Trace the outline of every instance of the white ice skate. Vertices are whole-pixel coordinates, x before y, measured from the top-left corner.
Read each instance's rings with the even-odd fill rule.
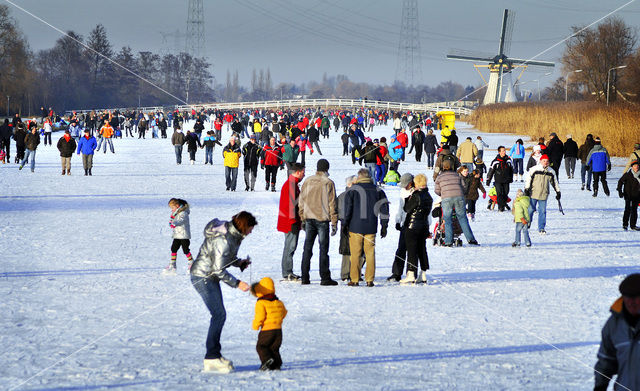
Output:
[[[414,284],[416,281],[415,273],[412,271],[408,271],[406,276],[404,279],[400,280],[400,284],[405,285],[410,284]]]
[[[163,270],[162,274],[167,276],[171,276],[176,275],[176,268],[175,264],[170,264]]]
[[[204,372],[227,374],[233,372],[234,368],[231,362],[221,357],[217,359],[204,359]]]
[[[415,282],[420,283],[427,284],[427,278],[426,271],[421,271],[418,280]]]

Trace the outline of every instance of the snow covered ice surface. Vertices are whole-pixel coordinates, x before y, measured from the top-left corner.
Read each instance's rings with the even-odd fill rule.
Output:
[[[617,295],[618,284],[625,275],[640,271],[636,258],[640,233],[621,231],[623,204],[614,190],[625,162],[617,158],[609,180],[612,196],[591,198],[591,192],[581,191],[579,175],[568,181],[562,167],[560,178],[565,216],[560,215],[552,193],[548,208],[546,237],[531,229],[533,248],[512,248],[514,229],[512,214],[486,210],[486,200],[478,200],[476,221],[470,224],[481,247],[434,248],[429,240],[430,282],[427,286],[403,286],[387,282],[399,235],[391,223],[388,238],[376,240],[377,271],[375,288],[319,285],[317,246],[312,261],[311,286],[280,282],[280,262],[284,235],[275,230],[279,193],[264,192],[264,173],[260,170],[255,192],[246,194],[240,168],[237,193],[225,192],[221,147],[214,150],[214,166],[203,165],[204,151],[198,150],[196,166],[189,165],[186,149],[178,167],[170,139],[122,139],[114,140],[116,154],[96,153],[92,178],[84,176],[80,157],[72,157],[72,176],[61,176],[58,149],[40,144],[35,173],[12,164],[0,165],[0,247],[3,251],[0,266],[0,389],[34,390],[126,389],[131,390],[203,390],[258,389],[343,390],[352,389],[401,390],[504,389],[586,390],[593,387],[593,371],[601,328]],[[251,255],[254,265],[242,273],[233,267],[232,273],[249,283],[269,275],[276,280],[276,293],[290,310],[283,327],[283,371],[261,373],[255,347],[257,333],[250,328],[256,298],[222,284],[228,319],[222,335],[223,354],[234,362],[238,371],[229,375],[212,375],[201,372],[209,313],[188,280],[185,255],[178,253],[178,276],[168,278],[160,273],[169,261],[170,236],[168,199],[182,197],[191,204],[192,253],[197,254],[205,224],[215,217],[227,219],[242,209],[256,214],[259,224],[241,246],[239,256]],[[330,140],[321,140],[321,149],[331,164],[330,174],[340,192],[344,187],[344,178],[360,169],[343,156],[338,134],[332,131]],[[517,135],[482,134],[491,149],[485,150],[484,161],[491,162],[498,144],[511,146]],[[331,238],[330,252],[332,276],[339,280],[338,236]],[[416,163],[411,155],[399,172],[425,173],[426,162]],[[393,214],[397,206],[399,189],[386,186]],[[458,124],[460,140],[478,134],[466,124]],[[307,176],[314,175],[318,154],[307,155]],[[299,272],[304,235],[300,236],[294,271]],[[372,137],[390,136],[391,127],[376,127]],[[284,171],[278,171],[278,190],[284,181]],[[523,184],[513,183],[511,195]],[[429,189],[434,188],[429,170]]]

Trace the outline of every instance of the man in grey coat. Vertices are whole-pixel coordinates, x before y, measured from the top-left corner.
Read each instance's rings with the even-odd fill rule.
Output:
[[[602,341],[597,355],[598,360],[595,366],[595,382],[594,391],[606,391],[609,383],[614,375],[617,375],[614,386],[614,390],[640,390],[640,274],[636,273],[628,276],[623,280],[619,287],[621,295],[611,307],[611,315],[602,330]]]
[[[454,211],[464,234],[470,245],[479,245],[474,236],[467,219],[465,205],[465,192],[462,177],[453,170],[453,164],[450,160],[443,161],[443,170],[437,177],[435,181],[435,193],[441,197],[441,206],[445,223],[445,247],[452,247],[453,243],[453,236],[452,215]]]

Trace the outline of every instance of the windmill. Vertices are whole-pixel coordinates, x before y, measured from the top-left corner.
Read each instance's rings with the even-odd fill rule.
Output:
[[[515,15],[513,11],[505,9],[503,14],[502,21],[499,45],[499,50],[497,55],[490,55],[478,54],[460,51],[452,51],[447,56],[448,59],[486,63],[489,65],[475,65],[476,69],[479,67],[488,67],[490,72],[490,76],[483,104],[503,102],[512,102],[516,101],[511,76],[511,72],[517,68],[522,68],[523,72],[528,66],[543,67],[554,67],[554,62],[538,61],[533,61],[508,57],[507,54],[510,50]],[[503,92],[503,88],[506,84],[506,91]],[[483,79],[485,78],[480,74]]]

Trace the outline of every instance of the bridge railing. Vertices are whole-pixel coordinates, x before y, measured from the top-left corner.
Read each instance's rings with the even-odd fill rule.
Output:
[[[298,99],[243,102],[218,102],[188,105],[135,107],[103,109],[95,111],[116,110],[122,111],[133,110],[148,112],[171,110],[187,111],[203,109],[237,110],[250,109],[283,109],[306,108],[321,108],[325,109],[338,108],[343,108],[353,109],[362,107],[397,111],[404,111],[435,112],[443,110],[452,110],[458,115],[469,115],[478,105],[478,101],[458,101],[423,103],[408,103],[371,100],[331,98],[332,99]],[[77,113],[89,112],[94,110],[72,110]]]

